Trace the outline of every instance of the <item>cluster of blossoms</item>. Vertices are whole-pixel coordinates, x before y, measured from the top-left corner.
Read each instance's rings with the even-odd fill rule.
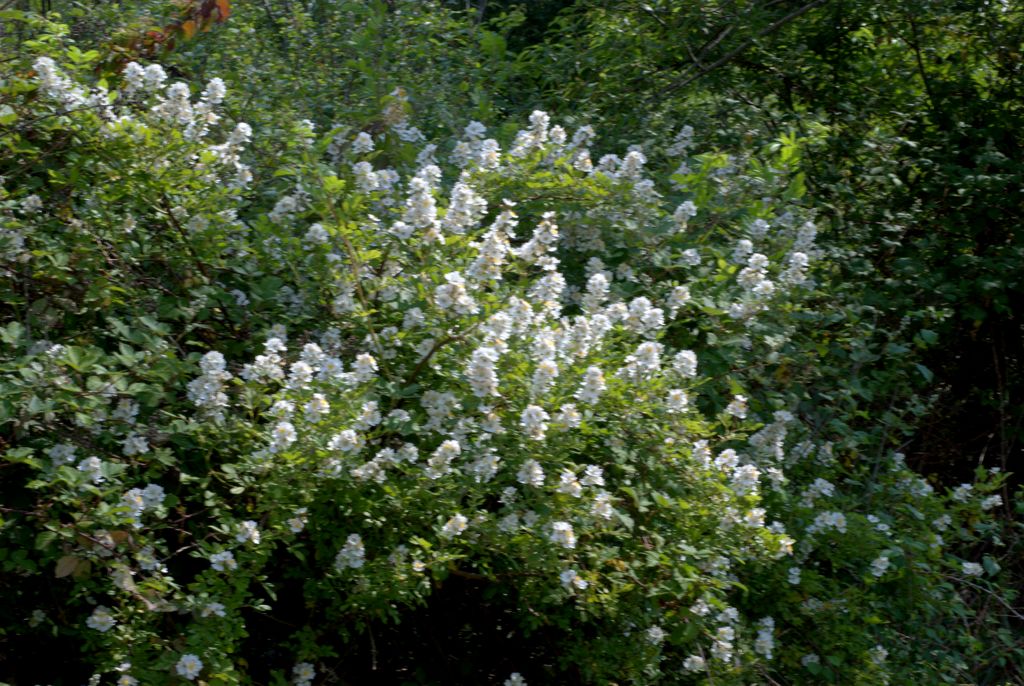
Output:
[[[304,272],[280,290],[278,303],[305,322],[329,320],[321,332],[275,326],[231,369],[222,352],[206,351],[184,393],[194,413],[179,442],[185,457],[162,482],[182,505],[180,525],[197,543],[185,549],[205,561],[193,580],[171,579],[169,541],[185,532],[160,516],[171,501],[156,481],[166,458],[158,430],[138,424],[139,404],[121,399],[108,403],[101,435],[82,460],[74,441],[47,446],[46,476],[70,473],[75,492],[116,501],[106,529],[92,529],[89,558],[108,566],[113,592],[153,613],[196,609],[197,620],[236,621],[242,602],[228,584],[258,575],[266,557],[294,551],[312,591],[356,613],[385,601],[393,609],[419,604],[448,573],[508,579],[547,612],[593,612],[595,633],[635,641],[640,656],[678,655],[686,672],[728,673],[775,659],[786,647],[785,612],[739,611],[749,568],[764,568],[807,598],[794,611],[816,618],[843,600],[807,596],[824,574],[812,561],[830,537],[868,531],[878,542],[858,568],[882,581],[901,560],[899,521],[860,513],[843,498],[839,467],[827,443],[795,442],[807,433],[784,395],[767,398],[742,372],[778,352],[771,326],[786,299],[797,299],[819,252],[809,214],[796,205],[772,215],[763,202],[729,228],[741,235],[725,249],[695,242],[690,230],[717,208],[680,181],[672,191],[645,177],[649,158],[640,148],[590,160],[591,127],[570,134],[536,111],[505,154],[477,121],[466,127],[450,155],[454,174],[439,167],[436,146],[425,146],[410,170],[374,169],[371,152],[424,138],[407,120],[404,94],[396,91],[386,114],[387,133],[347,135],[329,147],[331,166],[304,161],[284,192],[248,221],[257,241],[227,244],[271,273]],[[197,101],[157,66],[126,66],[124,100],[147,104],[144,114],[103,119],[109,130],[169,127],[206,152],[192,162],[228,170],[237,186],[249,182],[241,156],[253,132],[239,122],[219,146],[203,143],[217,122],[225,84],[213,79]],[[67,108],[88,98],[47,61],[36,63],[42,93]],[[211,485],[188,492],[197,477],[181,465],[212,445],[231,458],[211,468]],[[85,625],[105,635],[129,615],[95,606]],[[531,180],[539,172],[580,194],[564,204]],[[195,681],[205,665],[191,652],[173,664],[178,676]],[[894,465],[906,499],[927,498],[929,489]],[[216,229],[177,207],[166,215],[196,234]],[[723,193],[738,182],[734,159],[710,175]],[[317,676],[312,662],[299,662],[291,673],[295,686],[310,686]],[[343,202],[320,180],[336,173],[345,177]],[[693,131],[684,129],[671,149],[680,155],[693,146]],[[673,595],[684,602],[653,607],[647,591]],[[682,647],[672,638],[683,624],[698,628]],[[963,561],[962,575],[980,578],[987,568]],[[975,502],[969,484],[952,495],[964,505]],[[974,504],[985,512],[1002,504],[993,494]],[[935,547],[952,520],[933,521]],[[610,593],[621,600],[622,613],[603,610]],[[44,353],[59,361],[61,347],[46,344]],[[643,226],[657,227],[654,238],[639,235]],[[216,652],[202,651],[213,672]],[[24,214],[41,211],[25,199]],[[526,684],[517,672],[505,684]]]
[[[216,421],[222,420],[228,404],[228,397],[224,390],[224,383],[231,379],[232,375],[226,371],[226,363],[222,353],[213,351],[204,355],[200,362],[200,368],[204,373],[188,383],[188,398],[207,415]]]
[[[276,225],[301,224],[306,249],[334,256],[325,263],[341,289],[335,312],[374,312],[375,327],[362,329],[358,323],[291,353],[283,329],[274,330],[255,359],[241,367],[240,384],[269,399],[262,423],[266,441],[252,454],[252,470],[310,475],[345,501],[370,488],[414,494],[428,509],[433,528],[404,530],[405,539],[382,546],[378,535],[364,529],[335,544],[334,571],[359,576],[387,562],[396,588],[417,587],[428,558],[451,546],[478,548],[485,541],[509,555],[526,539],[546,543],[559,562],[551,581],[570,596],[598,592],[603,573],[588,566],[583,552],[620,528],[631,506],[623,502],[622,475],[608,448],[622,449],[611,428],[640,409],[624,399],[641,399],[662,418],[640,439],[671,461],[690,461],[692,474],[679,485],[705,493],[715,504],[710,524],[727,532],[732,549],[705,568],[718,585],[727,582],[729,568],[744,560],[788,555],[794,542],[759,503],[764,476],[779,484],[783,478],[775,456],[785,444],[788,413],[764,429],[749,449],[771,463],[761,467],[725,445],[713,460],[706,440],[694,440],[680,419],[701,424],[698,353],[663,343],[669,326],[692,304],[694,284],[669,284],[624,298],[636,276],[628,265],[609,271],[596,256],[588,263],[585,285],[574,291],[561,267],[566,246],[579,237],[563,233],[556,213],[540,211],[531,234],[520,240],[513,201],[487,202],[477,174],[519,164],[536,152],[571,154],[579,162],[590,134],[585,130],[572,139],[538,112],[505,157],[484,141],[481,127],[468,127],[453,156],[464,166],[445,203],[441,201],[441,172],[426,156],[414,174],[381,187],[377,171],[364,160],[352,162],[353,186],[372,198],[374,231],[355,236],[385,250],[358,262],[327,239],[326,218],[306,224],[317,197],[293,194],[267,218]],[[621,158],[606,157],[578,172],[603,176],[635,197],[651,198],[642,185],[645,155],[634,149]],[[190,397],[201,410],[225,409],[225,362],[215,353],[207,353]],[[727,622],[709,627],[711,656],[722,663],[733,662],[739,618]],[[741,294],[768,280],[768,263],[745,255],[750,274],[740,279]],[[292,535],[306,535],[308,512],[316,497],[291,506],[287,527]],[[770,658],[774,646],[772,626],[762,623],[753,649]],[[748,398],[738,393],[723,411],[741,422],[750,414]],[[218,572],[235,566],[231,551],[220,551],[210,561]],[[417,395],[392,395],[388,388],[416,377]],[[378,143],[362,134],[347,150],[363,156]],[[237,533],[239,542],[259,543],[259,532],[252,521]],[[696,216],[696,206],[685,203],[670,221],[680,224]],[[666,633],[657,623],[644,633],[649,643],[660,646]],[[346,271],[363,275],[359,299]],[[376,201],[402,187],[405,193],[386,205]],[[431,537],[438,552],[421,547],[423,537]],[[342,335],[359,344],[341,349]],[[701,264],[688,248],[686,263]],[[574,456],[590,453],[595,458],[582,463]],[[451,499],[454,488],[471,495]]]
[[[135,488],[131,489],[122,496],[122,501],[128,510],[132,526],[136,528],[142,528],[141,516],[145,511],[159,510],[163,505],[165,494],[163,487],[157,484],[148,484],[144,489]]]

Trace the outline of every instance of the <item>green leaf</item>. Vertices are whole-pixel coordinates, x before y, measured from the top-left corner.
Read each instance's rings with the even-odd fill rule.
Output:
[[[6,126],[11,124],[19,118],[18,113],[9,105],[5,104],[0,107],[0,125]]]
[[[57,537],[56,532],[50,531],[43,531],[36,536],[34,544],[35,549],[40,550],[44,550],[48,548],[56,541]]]
[[[934,380],[934,375],[932,371],[927,367],[921,364],[916,364],[915,366],[917,370],[925,380],[926,382],[930,383]]]

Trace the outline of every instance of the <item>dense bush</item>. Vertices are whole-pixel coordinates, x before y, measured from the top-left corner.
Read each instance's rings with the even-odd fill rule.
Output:
[[[590,126],[567,131],[535,111],[526,128],[506,137],[471,121],[454,140],[424,141],[402,92],[362,100],[359,126],[318,127],[303,114],[334,124],[345,111],[275,114],[276,95],[254,108],[273,130],[273,144],[252,152],[253,131],[218,78],[197,87],[135,62],[104,81],[93,76],[104,55],[68,44],[59,26],[27,18],[22,54],[2,66],[4,305],[0,414],[4,444],[0,544],[6,603],[0,611],[1,668],[12,683],[351,683],[374,678],[396,683],[964,683],[997,656],[1014,658],[1015,592],[999,584],[1012,540],[995,519],[1004,474],[979,470],[974,483],[939,491],[907,467],[897,449],[928,402],[922,356],[935,341],[935,311],[909,311],[898,325],[873,326],[840,267],[859,256],[851,247],[819,244],[816,226],[833,220],[808,198],[801,164],[822,138],[789,136],[725,153],[694,143],[692,132],[602,157]],[[455,666],[407,646],[433,619],[456,634]],[[888,415],[867,417],[860,402],[891,392]],[[70,666],[23,659],[51,647],[68,651]]]

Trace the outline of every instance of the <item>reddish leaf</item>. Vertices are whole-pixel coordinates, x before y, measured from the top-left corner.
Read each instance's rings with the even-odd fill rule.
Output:
[[[56,565],[55,576],[58,578],[62,578],[71,575],[76,569],[79,562],[79,558],[69,555],[59,558]]]
[[[115,543],[119,545],[125,542],[130,540],[131,536],[131,532],[124,530],[115,530],[110,532],[110,536]]]

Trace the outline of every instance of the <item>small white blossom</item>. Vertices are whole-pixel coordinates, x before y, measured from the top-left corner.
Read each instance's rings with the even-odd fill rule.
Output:
[[[743,395],[735,395],[732,400],[726,408],[725,412],[730,415],[739,419],[745,419],[747,415],[747,398]]]
[[[237,563],[232,552],[230,551],[221,551],[210,556],[211,567],[216,571],[231,571],[237,568]]]
[[[117,624],[108,607],[100,605],[96,607],[90,616],[86,621],[87,626],[102,633],[107,632]]]
[[[195,654],[184,654],[177,663],[175,668],[177,673],[181,676],[189,680],[194,680],[199,674],[204,666],[202,662]]]
[[[345,568],[357,569],[363,566],[365,558],[365,549],[361,537],[357,534],[352,533],[348,536],[345,544],[335,557],[334,564],[335,568],[339,571]]]
[[[520,418],[520,425],[525,435],[534,440],[544,440],[548,426],[547,422],[550,418],[547,412],[542,408],[536,405],[529,405],[523,411]]]
[[[981,564],[973,562],[962,562],[962,571],[965,576],[970,576],[979,577],[984,574],[984,570]]]
[[[645,631],[647,641],[653,645],[658,645],[663,642],[666,636],[666,632],[659,626],[651,626]]]
[[[449,519],[442,528],[441,535],[446,538],[450,539],[460,535],[464,532],[468,524],[467,518],[457,513]]]
[[[245,520],[240,525],[240,531],[236,536],[236,540],[241,543],[249,541],[257,545],[260,543],[261,535],[256,521],[250,520]]]
[[[558,544],[567,549],[572,549],[576,547],[576,537],[572,526],[568,522],[560,521],[552,523],[552,528],[549,540],[554,543]]]
[[[544,483],[544,472],[540,464],[536,460],[530,459],[525,461],[517,473],[517,479],[519,483],[540,488]]]
[[[587,581],[577,574],[576,569],[567,569],[560,573],[559,577],[562,584],[568,588],[572,588],[574,587],[579,590],[584,590],[590,585]]]

